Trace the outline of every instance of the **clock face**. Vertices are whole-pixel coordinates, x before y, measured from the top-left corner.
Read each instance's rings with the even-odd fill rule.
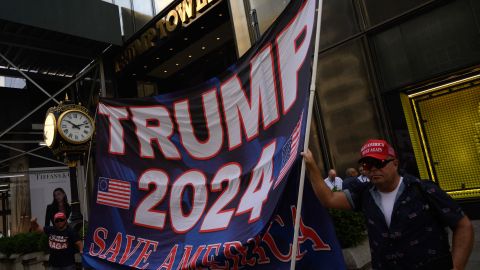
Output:
[[[47,146],[49,147],[53,144],[55,137],[56,121],[55,117],[53,113],[49,113],[46,118],[44,124],[44,140]]]
[[[58,129],[61,136],[66,140],[71,143],[78,144],[83,143],[87,141],[92,137],[94,130],[94,126],[93,121],[90,116],[81,111],[77,110],[71,110],[65,112],[60,116],[58,125]]]

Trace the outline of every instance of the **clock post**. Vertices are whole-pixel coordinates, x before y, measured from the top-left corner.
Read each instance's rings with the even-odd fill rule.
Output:
[[[83,220],[83,216],[81,212],[81,210],[78,193],[77,180],[77,167],[78,161],[76,160],[69,160],[68,163],[70,179],[71,195],[71,214],[70,218],[71,222],[73,228],[78,229],[79,225],[82,224]]]
[[[45,143],[52,149],[53,153],[58,159],[62,159],[68,165],[70,174],[71,197],[71,204],[72,210],[70,218],[72,227],[78,230],[83,221],[83,217],[81,211],[78,193],[77,182],[77,167],[80,161],[88,150],[95,131],[94,122],[87,109],[80,104],[76,104],[67,99],[61,102],[58,106],[49,108],[45,119],[44,132]]]

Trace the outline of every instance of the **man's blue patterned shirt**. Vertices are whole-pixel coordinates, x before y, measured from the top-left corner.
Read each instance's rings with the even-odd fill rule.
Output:
[[[452,269],[452,263],[448,237],[445,226],[449,226],[452,230],[464,215],[461,209],[452,198],[431,181],[422,181],[409,175],[405,175],[398,192],[393,209],[390,227],[388,227],[380,206],[381,202],[379,193],[372,183],[355,183],[349,189],[344,191],[353,209],[364,213],[369,237],[373,269]]]

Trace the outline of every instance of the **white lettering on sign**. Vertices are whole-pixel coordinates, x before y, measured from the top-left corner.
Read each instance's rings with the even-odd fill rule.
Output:
[[[229,150],[237,149],[245,141],[250,141],[257,137],[261,129],[266,130],[272,127],[274,123],[280,120],[279,109],[279,102],[282,106],[282,115],[286,115],[296,101],[298,89],[298,72],[305,62],[312,35],[312,28],[315,9],[305,8],[293,19],[275,39],[277,51],[273,52],[274,44],[269,44],[252,57],[250,64],[250,98],[246,93],[238,74],[234,73],[221,82],[219,89],[209,89],[202,94],[203,109],[208,135],[207,139],[200,141],[195,134],[190,119],[191,113],[188,99],[182,100],[175,103],[173,110],[164,106],[144,106],[116,107],[103,104],[99,104],[99,113],[108,117],[109,123],[109,153],[123,155],[125,151],[125,143],[123,123],[129,120],[135,124],[135,130],[139,145],[141,157],[155,159],[155,153],[152,146],[156,144],[165,158],[175,160],[183,158],[181,152],[170,139],[174,132],[178,132],[181,138],[181,144],[192,158],[199,160],[210,159],[217,155],[224,144],[228,144]],[[276,85],[274,77],[275,72],[279,74],[280,85]],[[275,67],[274,54],[278,56],[278,67]],[[197,0],[197,6],[200,2],[204,4],[211,2],[206,0]],[[221,123],[226,123],[224,128]],[[157,123],[152,126],[151,122]],[[225,136],[228,140],[224,141]]]
[[[248,76],[232,71],[230,75],[218,82],[215,87],[201,92],[201,106],[191,105],[200,101],[187,96],[173,101],[172,105],[153,105],[117,107],[101,103],[99,107],[99,114],[109,124],[107,140],[109,155],[126,155],[126,146],[136,148],[139,157],[145,159],[163,159],[168,164],[172,160],[184,160],[190,164],[189,170],[169,174],[160,168],[147,168],[137,180],[139,193],[145,193],[138,200],[133,218],[135,225],[157,230],[172,229],[175,233],[182,234],[195,230],[205,233],[227,229],[232,219],[244,215],[246,222],[253,223],[260,219],[264,205],[268,200],[273,187],[274,157],[277,150],[276,138],[261,143],[264,147],[258,156],[252,157],[251,171],[243,174],[239,163],[214,164],[219,168],[212,179],[208,177],[212,172],[204,172],[194,166],[195,162],[215,159],[224,148],[231,151],[257,138],[261,133],[273,128],[296,104],[299,88],[299,72],[305,65],[311,43],[315,8],[304,7],[273,40],[256,53],[249,62]],[[100,230],[96,235],[97,244],[102,250],[106,248],[101,240],[109,232]],[[157,244],[143,241],[146,256],[155,249]],[[198,127],[191,120],[195,113],[203,114],[203,120]],[[207,202],[212,193],[220,193],[213,205]],[[130,141],[125,140],[125,127],[134,127],[134,131],[128,130]],[[244,190],[240,191],[240,183],[247,180]],[[207,0],[197,0],[196,4],[210,2]],[[172,23],[178,18],[171,14]],[[114,261],[116,257],[112,254],[109,259]],[[186,12],[180,18],[190,16]],[[118,245],[124,247],[119,238]],[[133,265],[137,267],[142,259]],[[168,28],[166,21],[164,27]]]

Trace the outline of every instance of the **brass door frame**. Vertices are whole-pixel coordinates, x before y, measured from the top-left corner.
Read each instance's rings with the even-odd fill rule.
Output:
[[[475,75],[442,84],[434,87],[424,88],[408,94],[402,94],[401,98],[410,135],[420,173],[422,178],[428,178],[438,183],[439,180],[436,173],[434,163],[426,134],[425,126],[420,112],[419,102],[460,91],[480,86],[480,74],[475,74]],[[446,192],[455,198],[463,198],[480,197],[480,186],[477,188],[462,190],[456,190],[448,191]]]

